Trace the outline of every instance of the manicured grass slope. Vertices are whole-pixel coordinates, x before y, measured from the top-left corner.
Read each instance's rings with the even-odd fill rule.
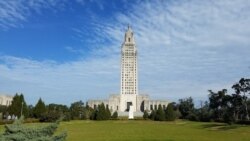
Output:
[[[250,141],[250,126],[235,125],[229,126],[224,124],[216,123],[210,123],[190,122],[186,121],[168,122],[141,121],[140,121],[73,121],[69,122],[62,122],[58,131],[64,131],[66,130],[68,134],[67,141]]]

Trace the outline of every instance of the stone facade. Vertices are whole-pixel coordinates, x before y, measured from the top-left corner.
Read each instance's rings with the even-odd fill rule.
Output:
[[[0,105],[7,106],[11,105],[13,98],[13,96],[6,95],[2,95],[1,93],[0,98]]]
[[[121,48],[121,83],[120,94],[116,94],[110,95],[109,99],[107,100],[89,100],[87,103],[89,106],[95,109],[99,104],[104,103],[105,106],[109,108],[111,112],[115,112],[116,111],[118,112],[118,116],[128,116],[129,111],[135,113],[132,115],[138,116],[142,116],[144,111],[146,110],[150,112],[152,110],[156,110],[160,104],[161,105],[165,108],[167,107],[169,101],[163,100],[150,100],[149,96],[147,95],[142,95],[138,94],[138,81],[137,54],[137,50],[135,42],[134,35],[132,30],[129,26],[127,32],[126,30],[124,41]]]

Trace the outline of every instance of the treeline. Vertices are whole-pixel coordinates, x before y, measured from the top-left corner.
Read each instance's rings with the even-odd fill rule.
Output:
[[[24,98],[23,94],[16,94],[13,99],[12,103],[9,107],[5,106],[1,106],[0,109],[0,113],[2,113],[2,119],[7,120],[18,119],[22,114],[25,118],[30,120],[35,119],[39,120],[41,122],[52,122],[57,120],[61,118],[66,121],[73,120],[82,120],[86,119],[97,120],[102,120],[115,119],[119,116],[117,112],[115,112],[111,115],[109,108],[104,106],[104,104],[98,105],[99,106],[95,109],[92,108],[87,105],[86,105],[81,101],[79,101],[72,103],[69,108],[67,105],[57,104],[52,103],[52,104],[45,105],[44,101],[40,98],[36,104],[35,106],[31,105],[27,105],[27,104]]]
[[[250,94],[250,79],[241,78],[238,82],[232,85],[232,89],[234,90],[234,93],[229,94],[227,90],[225,89],[215,92],[209,89],[208,100],[209,101],[201,102],[198,108],[194,106],[192,97],[181,99],[176,103],[170,103],[164,110],[161,104],[158,106],[157,110],[149,111],[144,111],[143,119],[149,119],[159,121],[172,121],[176,119],[183,119],[187,120],[196,121],[208,122],[213,121],[230,123],[250,123],[249,117],[250,109],[250,100],[247,98]],[[96,109],[94,109],[85,104],[81,101],[74,102],[70,106],[58,104],[51,104],[45,105],[44,101],[40,98],[35,106],[31,105],[28,105],[25,101],[23,94],[16,94],[13,99],[12,104],[8,107],[4,106],[0,106],[0,113],[2,113],[2,118],[5,119],[20,117],[22,114],[25,118],[36,119],[42,122],[50,122],[55,121],[61,117],[63,117],[63,120],[82,120],[86,119],[97,120],[102,120],[117,119],[118,115],[118,112],[111,113],[108,107],[103,104],[99,105]]]
[[[250,124],[249,116],[250,110],[250,100],[247,98],[250,94],[250,79],[241,78],[238,82],[231,86],[235,93],[228,94],[227,90],[225,89],[215,92],[211,90],[208,90],[209,94],[208,95],[208,101],[201,102],[199,108],[195,108],[193,100],[191,97],[183,99],[180,99],[178,103],[173,103],[169,104],[167,109],[165,111],[160,105],[156,111],[153,111],[149,114],[148,112],[144,112],[144,118],[149,119],[161,121],[168,120],[173,120],[176,118],[184,119],[194,121],[211,122],[209,121],[225,122],[230,124],[233,123],[243,123]]]

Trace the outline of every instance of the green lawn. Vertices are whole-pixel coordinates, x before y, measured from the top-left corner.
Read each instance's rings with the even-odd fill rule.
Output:
[[[250,141],[250,126],[236,125],[229,126],[224,124],[216,123],[210,123],[190,122],[186,121],[168,122],[141,121],[140,121],[73,121],[69,122],[62,122],[58,132],[66,130],[68,134],[67,141]]]
[[[115,121],[96,121],[82,120],[84,121],[79,121],[61,122],[58,132],[59,133],[62,131],[67,131],[67,141],[250,141],[250,126],[236,125],[229,126],[225,124],[219,123],[210,123],[192,122],[186,121],[166,122],[144,121],[119,120]],[[35,123],[30,124],[26,124],[27,126],[34,127],[46,125],[47,124]],[[3,132],[3,124],[0,128],[0,132]]]

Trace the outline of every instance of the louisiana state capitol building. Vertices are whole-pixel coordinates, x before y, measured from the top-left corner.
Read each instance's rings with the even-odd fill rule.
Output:
[[[120,93],[118,94],[111,94],[108,100],[89,100],[87,103],[89,106],[95,109],[99,104],[104,103],[105,106],[109,108],[111,112],[115,112],[116,111],[118,112],[118,116],[122,117],[127,116],[132,112],[135,117],[137,116],[140,117],[142,116],[144,111],[146,110],[149,112],[153,110],[157,110],[158,106],[161,105],[164,109],[168,106],[168,101],[164,100],[150,100],[149,96],[146,94],[139,94],[138,89],[138,56],[136,44],[133,31],[132,30],[130,26],[128,26],[128,28],[126,32],[125,33],[124,40],[121,47],[121,76]]]

